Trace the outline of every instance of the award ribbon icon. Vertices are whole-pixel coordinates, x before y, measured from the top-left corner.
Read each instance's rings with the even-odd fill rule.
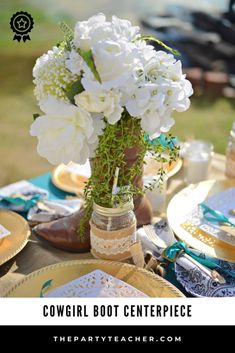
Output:
[[[20,42],[22,38],[24,42],[27,40],[31,40],[29,35],[27,34],[31,32],[31,31],[33,27],[34,23],[32,16],[26,12],[20,11],[21,12],[16,12],[11,18],[10,22],[10,26],[12,30],[15,34],[13,40],[18,40],[16,41]]]

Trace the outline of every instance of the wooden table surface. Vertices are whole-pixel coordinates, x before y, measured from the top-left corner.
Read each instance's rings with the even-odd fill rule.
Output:
[[[0,266],[0,296],[3,296],[4,294],[9,288],[26,275],[40,268],[63,261],[88,258],[92,258],[91,253],[81,253],[79,254],[71,253],[56,249],[38,239],[32,234],[29,239],[29,241],[25,248],[17,255],[6,263]],[[220,180],[225,178],[224,174],[225,164],[225,155],[215,154],[213,158],[208,180],[209,179],[213,179]],[[167,197],[167,203],[179,191],[186,186],[183,181],[183,167],[177,174],[168,180]]]

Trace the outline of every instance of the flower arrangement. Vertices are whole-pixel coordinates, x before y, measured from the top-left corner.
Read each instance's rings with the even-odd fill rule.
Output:
[[[182,73],[181,62],[174,57],[175,51],[153,37],[141,37],[139,27],[132,26],[130,22],[113,16],[109,22],[102,13],[77,23],[73,32],[64,22],[61,26],[66,39],[37,59],[33,72],[35,87],[35,94],[43,114],[35,114],[35,119],[31,127],[30,133],[38,138],[38,153],[53,164],[76,162],[82,164],[89,158],[94,161],[92,176],[86,186],[85,195],[88,219],[94,201],[107,206],[111,204],[111,195],[112,183],[116,166],[120,170],[118,179],[119,187],[116,197],[124,191],[134,195],[143,192],[142,188],[137,188],[132,181],[141,172],[144,156],[148,150],[159,162],[165,162],[167,153],[171,162],[177,155],[177,148],[170,136],[165,138],[166,144],[161,144],[158,138],[162,133],[168,132],[174,123],[172,116],[174,110],[181,112],[189,108],[190,103],[189,98],[192,93],[192,86]],[[125,150],[138,146],[138,157],[133,165],[127,171],[125,167]],[[148,39],[156,41],[171,53],[160,50],[156,51],[152,45],[148,44]],[[160,170],[160,179],[164,171]]]

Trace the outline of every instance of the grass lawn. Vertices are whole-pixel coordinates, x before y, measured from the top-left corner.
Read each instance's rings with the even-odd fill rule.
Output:
[[[33,7],[28,10],[33,16],[38,27],[37,31],[32,32],[32,40],[25,43],[19,43],[12,40],[13,35],[9,28],[9,19],[14,12],[21,9],[20,5],[16,7],[16,3],[21,5],[22,1],[11,1],[13,7],[0,5],[0,28],[1,32],[0,45],[1,49],[0,64],[0,80],[2,89],[0,93],[1,108],[0,113],[0,186],[25,178],[29,178],[45,172],[53,168],[47,161],[39,156],[36,151],[37,138],[32,138],[29,134],[29,128],[32,121],[32,114],[40,111],[33,95],[32,72],[32,68],[37,57],[52,46],[52,44],[58,42],[62,36],[56,24],[59,17],[48,20],[48,16]],[[216,152],[224,153],[229,135],[229,131],[235,118],[235,103],[222,98],[216,99],[205,97],[193,99],[191,107],[187,112],[175,115],[176,124],[172,132],[182,140],[191,137],[211,140],[214,144]]]
[[[179,113],[175,114],[176,123],[172,132],[182,140],[193,137],[192,138],[210,140],[214,145],[215,151],[223,154],[225,151],[232,123],[235,122],[235,101],[230,99],[220,98],[215,98],[208,96],[202,96],[204,97],[192,98],[192,105],[189,110],[183,113]]]

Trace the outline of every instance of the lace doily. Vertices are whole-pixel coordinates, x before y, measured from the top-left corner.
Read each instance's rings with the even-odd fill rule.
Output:
[[[134,244],[135,238],[135,233],[123,238],[109,240],[98,237],[91,231],[91,247],[97,252],[101,254],[110,255],[115,255],[124,253],[129,250],[130,247],[133,242]]]
[[[95,270],[95,271],[74,280],[49,292],[45,297],[66,297],[64,298],[79,297],[148,297],[147,295],[137,289],[122,281],[100,270]]]
[[[91,222],[90,223],[91,228],[90,233],[91,247],[97,254],[109,256],[117,255],[122,254],[129,252],[130,246],[135,242],[136,238],[136,222],[130,226],[126,228],[113,231],[102,230],[98,228]]]

